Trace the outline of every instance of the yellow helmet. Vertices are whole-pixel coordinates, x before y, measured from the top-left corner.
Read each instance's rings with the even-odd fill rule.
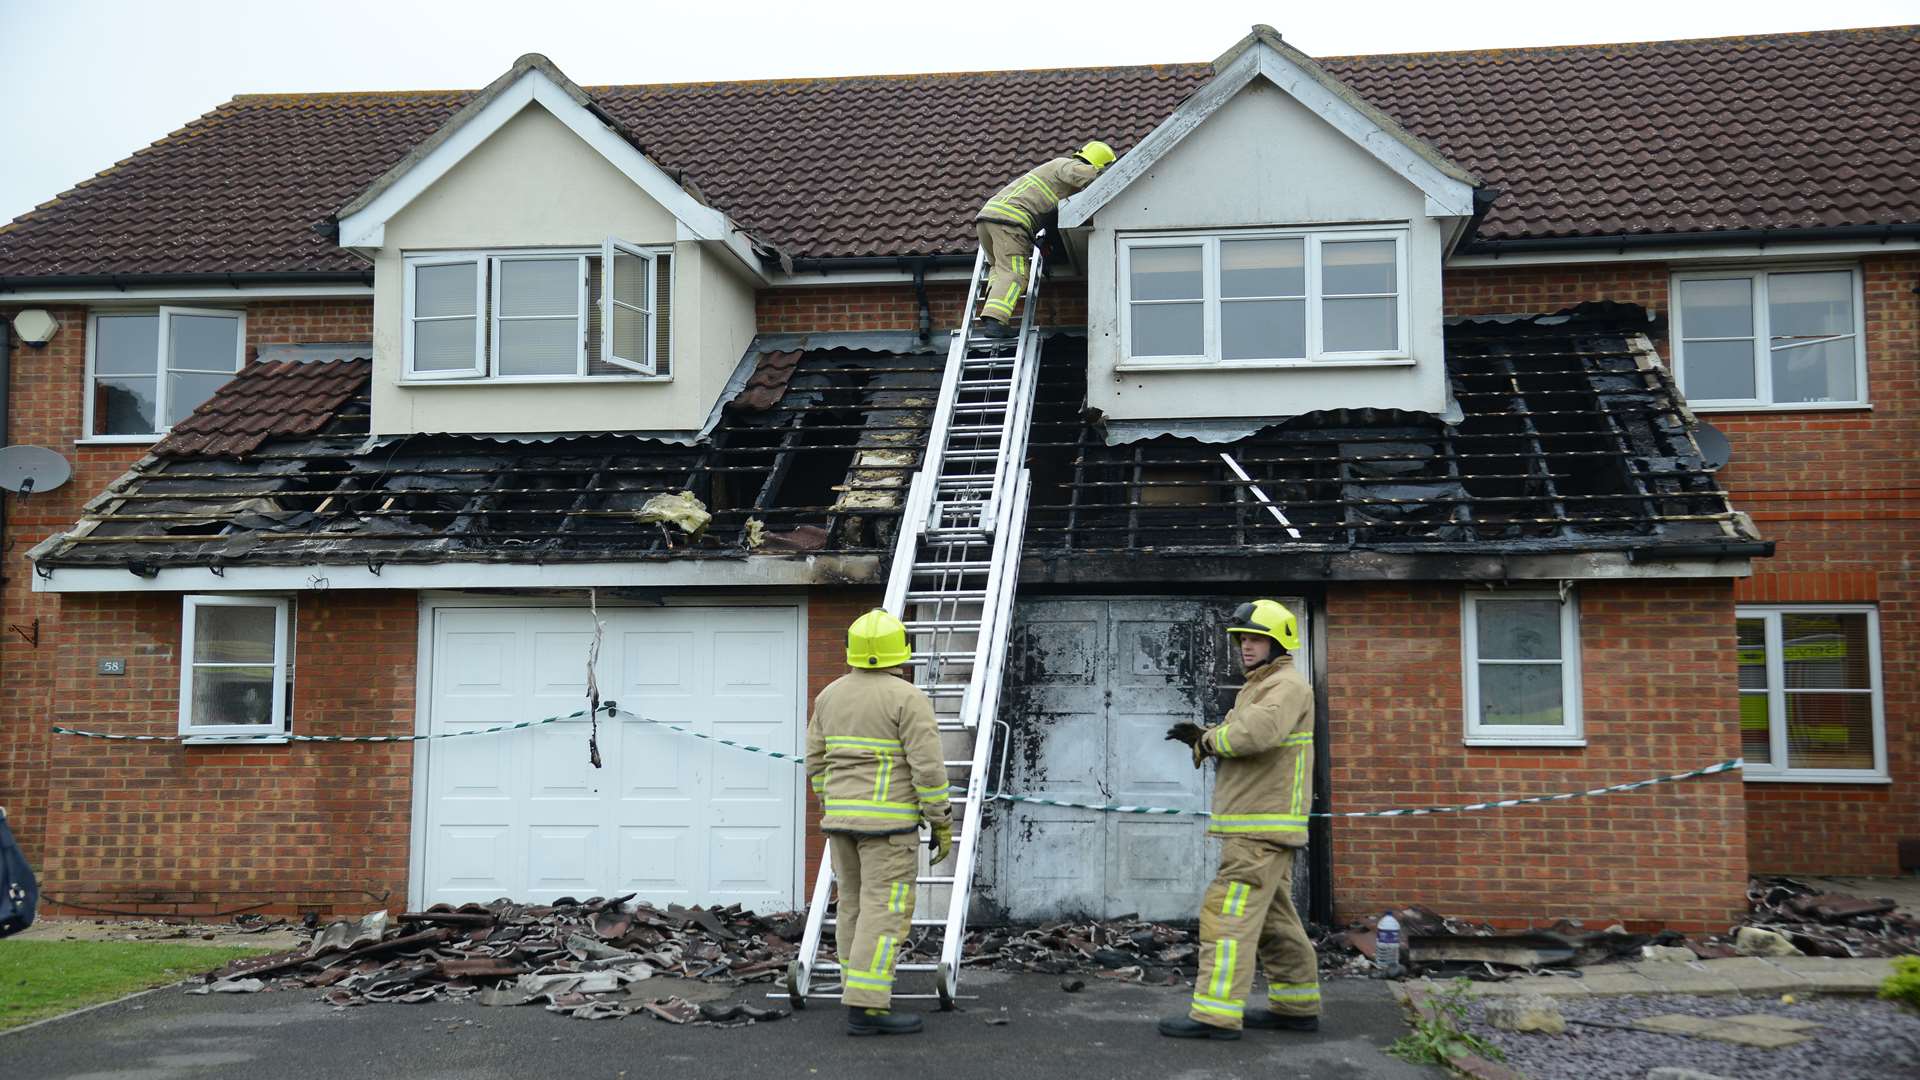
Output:
[[[1227,634],[1251,634],[1270,638],[1289,652],[1298,650],[1300,643],[1297,619],[1289,609],[1274,600],[1262,599],[1238,606],[1230,617],[1226,630]]]
[[[913,654],[908,644],[905,627],[898,619],[881,609],[874,609],[862,615],[851,624],[848,630],[847,662],[853,667],[871,669],[884,669],[899,666],[911,660]]]
[[[1111,147],[1103,141],[1095,140],[1087,143],[1075,155],[1097,168],[1102,170],[1114,162],[1117,156]]]

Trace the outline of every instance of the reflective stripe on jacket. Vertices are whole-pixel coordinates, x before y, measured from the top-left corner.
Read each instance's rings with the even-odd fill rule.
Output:
[[[1004,187],[981,208],[975,220],[1007,223],[1020,227],[1031,235],[1056,211],[1061,200],[1087,187],[1099,174],[1099,170],[1076,157],[1059,157],[1036,167]]]
[[[853,670],[829,685],[816,697],[807,735],[806,768],[813,791],[823,805],[822,831],[870,834],[900,833],[917,829],[922,818],[932,822],[949,820],[949,784],[933,709],[926,695],[907,681],[885,671]]]
[[[1314,699],[1310,685],[1295,668],[1291,655],[1278,657],[1249,672],[1224,723],[1206,730],[1199,745],[1217,763],[1209,833],[1269,840],[1287,846],[1305,846],[1312,795]]]

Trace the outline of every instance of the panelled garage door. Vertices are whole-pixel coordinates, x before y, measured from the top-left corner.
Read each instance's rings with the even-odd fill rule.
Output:
[[[798,770],[785,761],[744,753],[632,720],[603,721],[598,736],[603,768],[590,765],[588,721],[566,721],[515,732],[426,742],[424,820],[417,823],[423,902],[483,902],[501,897],[533,902],[633,892],[653,903],[743,904],[764,911],[797,907]],[[801,751],[801,616],[792,606],[600,609],[605,628],[596,671],[601,696],[645,717],[773,749]],[[442,734],[568,713],[583,708],[592,619],[585,608],[440,607],[433,608],[429,728]]]

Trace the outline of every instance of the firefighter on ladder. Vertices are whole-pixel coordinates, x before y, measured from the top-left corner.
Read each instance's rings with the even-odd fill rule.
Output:
[[[1037,166],[1001,189],[981,209],[975,218],[980,245],[991,270],[981,312],[975,326],[975,337],[1010,338],[1016,331],[1011,323],[1029,271],[1028,261],[1036,233],[1056,211],[1060,200],[1087,187],[1117,156],[1107,143],[1095,140],[1070,155],[1056,158]]]
[[[1314,701],[1311,687],[1294,665],[1292,654],[1300,645],[1297,619],[1283,604],[1263,598],[1237,607],[1225,629],[1236,641],[1246,680],[1224,722],[1211,728],[1183,722],[1170,728],[1166,737],[1189,745],[1197,768],[1210,758],[1217,765],[1209,832],[1223,839],[1219,873],[1204,894],[1200,916],[1201,962],[1188,1015],[1160,1020],[1159,1032],[1169,1037],[1239,1039],[1242,1028],[1316,1031],[1320,1006],[1316,954],[1290,898],[1295,854],[1305,847],[1312,785]],[[1268,977],[1267,1008],[1247,1010],[1255,952]]]
[[[936,849],[932,863],[944,862],[952,850],[949,784],[933,708],[925,693],[901,676],[912,657],[903,623],[881,609],[861,615],[849,628],[847,660],[852,670],[816,695],[804,754],[810,783],[823,808],[822,831],[827,834],[838,891],[836,950],[842,977],[849,1035],[917,1033],[923,1027],[920,1016],[894,1014],[890,1009],[895,963],[909,936],[915,901],[920,822],[929,824]]]

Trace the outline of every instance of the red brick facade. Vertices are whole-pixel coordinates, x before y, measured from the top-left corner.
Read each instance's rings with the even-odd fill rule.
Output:
[[[911,284],[864,286],[817,286],[764,290],[758,294],[758,329],[764,333],[884,330],[917,330],[919,304]],[[1083,326],[1086,321],[1085,284],[1076,281],[1043,284],[1037,317],[1044,326]],[[964,283],[932,282],[927,287],[932,326],[939,333],[957,327],[967,288]]]
[[[812,700],[828,684],[847,672],[846,628],[861,614],[881,604],[883,597],[879,590],[816,590],[809,595],[807,606],[807,708],[810,721]],[[809,890],[817,872],[824,842],[820,827],[820,806],[810,795],[805,802],[805,880]]]

